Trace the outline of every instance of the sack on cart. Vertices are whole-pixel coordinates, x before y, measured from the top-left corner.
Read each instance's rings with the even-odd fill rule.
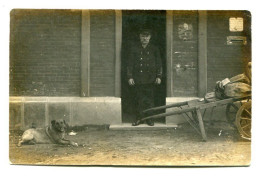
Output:
[[[228,79],[230,78],[225,78],[225,79],[221,81],[217,81],[216,84],[214,92],[207,93],[205,96],[205,100],[209,102],[215,101],[219,99],[232,98],[241,98],[251,96],[251,86],[250,79],[244,74],[240,74]]]

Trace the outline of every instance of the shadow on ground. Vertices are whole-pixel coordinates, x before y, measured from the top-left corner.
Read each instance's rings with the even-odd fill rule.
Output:
[[[161,130],[137,131],[110,131],[107,127],[87,126],[73,129],[78,133],[74,136],[67,136],[67,138],[79,143],[79,147],[64,146],[53,144],[23,145],[21,148],[16,146],[22,133],[21,131],[10,131],[10,146],[9,150],[10,162],[14,164],[58,165],[105,165],[128,166],[224,166],[232,166],[249,165],[251,156],[251,142],[241,139],[235,127],[225,122],[214,122],[214,125],[207,123],[205,124],[208,140],[207,142],[203,142],[200,135],[188,124],[182,124],[177,128]]]

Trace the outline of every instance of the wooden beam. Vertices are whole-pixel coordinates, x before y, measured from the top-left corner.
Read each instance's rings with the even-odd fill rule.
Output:
[[[89,10],[82,10],[82,18],[81,37],[81,95],[82,97],[86,97],[90,96],[90,14]]]
[[[171,10],[167,10],[166,13],[166,41],[167,46],[166,51],[167,51],[166,55],[167,59],[167,78],[167,97],[172,97],[173,95],[173,73],[172,53],[172,49],[173,31],[173,14]]]
[[[120,97],[121,95],[121,55],[122,37],[122,11],[120,10],[115,10],[115,20],[116,18],[115,25],[115,95],[116,97]]]
[[[198,40],[198,96],[200,97],[204,97],[207,92],[207,11],[199,11],[199,18],[198,23],[199,21],[198,28],[198,35],[199,33]]]

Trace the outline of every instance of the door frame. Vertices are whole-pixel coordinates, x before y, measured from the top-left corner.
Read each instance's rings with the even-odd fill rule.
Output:
[[[157,99],[155,106],[159,106],[167,104],[166,103],[166,85],[167,81],[166,78],[167,74],[166,73],[167,66],[166,57],[166,48],[167,44],[166,43],[166,10],[158,11],[160,10],[136,10],[137,13],[141,13],[144,17],[145,18],[155,18],[153,17],[157,15],[157,12],[159,16],[156,20],[163,18],[165,20],[158,25],[163,24],[162,28],[156,30],[160,32],[161,33],[158,33],[154,34],[154,38],[151,40],[155,39],[155,41],[160,40],[158,47],[159,46],[161,49],[161,54],[162,58],[164,75],[163,76],[163,82],[161,86],[160,84],[161,87],[156,89],[157,93],[155,99]],[[124,114],[125,112],[125,104],[126,102],[124,93],[126,86],[124,75],[125,68],[125,60],[122,59],[124,59],[126,50],[125,51],[126,45],[127,44],[123,41],[129,39],[129,38],[125,35],[127,31],[124,25],[128,24],[128,23],[126,19],[129,14],[129,13],[133,13],[134,17],[136,15],[134,11],[132,10],[125,10],[121,12],[121,23],[122,27],[121,36],[122,36],[121,40],[122,44],[121,49],[121,95],[122,115],[122,122],[125,122]],[[137,23],[137,25],[140,25],[140,21],[136,17]],[[165,120],[164,119],[159,122],[163,121],[164,124]],[[136,26],[132,27],[137,29],[137,27]],[[135,41],[131,37],[130,40],[131,40]],[[154,27],[154,24],[152,24],[152,27]],[[163,47],[162,45],[159,44],[163,43]],[[158,35],[161,34],[163,35]]]

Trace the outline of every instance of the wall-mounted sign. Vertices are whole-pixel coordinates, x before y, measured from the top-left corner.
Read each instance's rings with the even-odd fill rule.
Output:
[[[192,24],[184,23],[180,24],[178,26],[178,34],[179,38],[185,41],[187,40],[191,40],[193,37],[193,29]]]
[[[239,17],[238,18],[232,17],[230,18],[229,19],[229,30],[232,32],[239,32],[243,31],[244,24],[243,23],[243,18]]]

